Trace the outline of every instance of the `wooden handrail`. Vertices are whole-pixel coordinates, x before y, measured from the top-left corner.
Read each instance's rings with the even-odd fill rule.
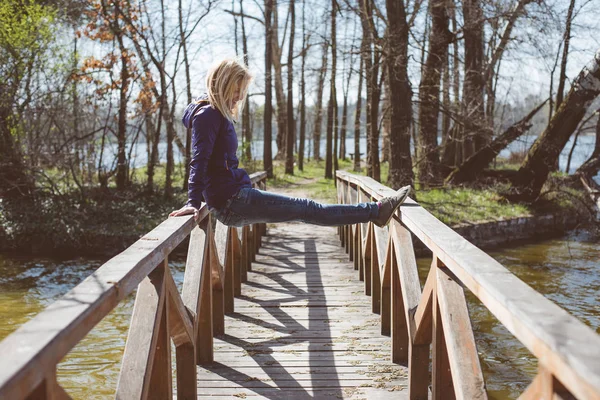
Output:
[[[262,224],[254,224],[240,243],[237,229],[225,226],[210,217],[207,206],[202,205],[197,223],[192,216],[167,219],[124,251],[104,264],[82,282],[10,335],[0,343],[0,400],[31,399],[69,399],[68,394],[56,383],[56,366],[91,330],[137,287],[138,288],[117,391],[117,399],[172,398],[171,339],[176,346],[177,398],[196,398],[197,385],[196,364],[213,361],[212,333],[223,333],[225,312],[233,312],[233,296],[240,293],[241,275],[255,252],[266,227]],[[167,262],[170,253],[190,235],[182,295],[177,290]],[[250,176],[253,185],[266,191],[266,172],[258,172]],[[253,235],[255,241],[249,242],[249,235]]]
[[[388,331],[391,322],[392,358],[396,361],[409,361],[409,391],[411,399],[427,398],[429,343],[433,348],[433,398],[449,398],[449,390],[459,399],[486,398],[481,371],[476,355],[474,339],[463,329],[470,326],[464,305],[458,297],[462,285],[468,288],[496,317],[502,324],[539,359],[540,375],[526,392],[529,398],[544,398],[540,393],[568,393],[580,399],[600,399],[600,337],[588,327],[523,282],[492,258],[459,235],[409,198],[388,229],[388,243],[382,233],[375,234],[371,248],[356,246],[353,256],[356,268],[362,269],[362,265],[370,259],[381,274],[381,298],[373,301],[379,303],[382,317],[382,332]],[[338,200],[353,204],[363,195],[374,201],[390,195],[395,191],[370,178],[356,175],[343,171],[337,171]],[[419,239],[433,252],[432,267],[423,291],[417,278],[410,232]],[[364,230],[351,227],[342,228],[345,245],[364,243],[377,230]],[[391,312],[385,307],[391,294]],[[456,324],[460,324],[461,330],[457,331]]]

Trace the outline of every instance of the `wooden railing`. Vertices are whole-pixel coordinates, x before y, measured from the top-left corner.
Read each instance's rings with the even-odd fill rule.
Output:
[[[191,216],[169,218],[124,251],[103,265],[95,272],[61,298],[14,332],[0,343],[0,400],[30,399],[34,400],[71,398],[56,381],[56,366],[88,333],[100,321],[137,287],[136,298],[117,388],[117,399],[172,399],[171,338],[176,348],[176,386],[178,399],[196,399],[197,386],[196,365],[211,362],[213,358],[213,336],[224,333],[224,315],[234,311],[234,295],[240,295],[241,288],[266,228],[263,223],[238,229],[227,227],[212,219],[205,204],[197,221]],[[178,292],[168,266],[168,256],[188,235],[190,239],[182,292]],[[266,172],[252,174],[251,179],[254,186],[266,190]]]
[[[538,374],[519,399],[600,399],[600,337],[588,327],[524,283],[491,257],[467,241],[416,203],[409,199],[389,225],[383,229],[369,223],[339,228],[341,240],[365,284],[365,293],[372,296],[373,312],[381,314],[381,333],[391,335],[392,360],[397,363],[409,363],[409,398],[414,399],[428,399],[430,356],[431,351],[431,386],[433,399],[486,399],[487,395],[463,290],[467,287],[515,337],[524,344],[538,360]],[[337,171],[338,201],[344,203],[378,200],[395,192],[370,178]],[[413,234],[433,252],[431,267],[422,290],[420,285],[412,239]]]

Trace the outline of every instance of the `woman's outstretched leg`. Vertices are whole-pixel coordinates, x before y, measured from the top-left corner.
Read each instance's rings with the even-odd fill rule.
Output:
[[[257,223],[268,223],[294,221],[301,221],[315,225],[334,226],[347,225],[372,221],[380,226],[387,224],[398,207],[407,197],[410,187],[406,187],[398,191],[395,196],[383,199],[379,202],[373,202],[354,204],[322,204],[309,199],[291,197],[255,189],[243,189],[235,196],[227,202],[224,208],[216,212],[217,218],[227,225],[239,226]]]

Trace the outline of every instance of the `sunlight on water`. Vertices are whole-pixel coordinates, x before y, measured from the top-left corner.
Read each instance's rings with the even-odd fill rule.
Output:
[[[491,252],[493,257],[534,288],[600,333],[600,260],[600,244],[585,236],[577,236]],[[0,257],[0,339],[4,338],[99,267],[101,262],[81,259],[63,262]],[[135,295],[131,295],[94,328],[78,346],[58,365],[58,377],[60,384],[76,399],[103,399],[114,396]],[[537,371],[537,361],[469,292],[467,296],[481,362],[490,398],[498,400],[515,399],[527,386]],[[178,287],[182,285],[184,262],[176,262],[170,266]],[[419,259],[419,267],[424,278],[430,263],[430,259]]]

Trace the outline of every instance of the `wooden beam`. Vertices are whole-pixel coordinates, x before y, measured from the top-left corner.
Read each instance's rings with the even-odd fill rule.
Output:
[[[152,366],[149,388],[146,399],[156,400],[169,399],[173,398],[171,361],[171,344],[169,332],[169,308],[164,305],[157,332],[155,333],[157,337],[154,354],[154,358]],[[167,297],[165,292],[162,296]],[[165,301],[169,301],[165,297]]]
[[[418,306],[414,314],[414,329],[410,331],[413,333],[412,339],[414,344],[430,344],[432,340],[433,293],[434,289],[437,284],[436,277],[436,270],[438,267],[438,259],[434,256],[426,282],[424,286]]]
[[[241,272],[242,266],[242,262],[241,243],[239,239],[238,232],[238,228],[231,228],[232,254],[233,271],[234,281],[234,296],[241,296],[241,290],[242,276]]]
[[[371,267],[370,265],[371,277],[370,281],[371,283],[371,298],[372,312],[376,314],[380,314],[381,298],[381,287],[380,264],[378,257],[378,254],[376,250],[376,243],[374,229],[374,224],[370,223],[369,226],[371,240],[370,243],[371,245],[369,251],[371,255]]]
[[[227,242],[226,253],[224,265],[225,266],[224,275],[224,281],[223,285],[224,289],[224,311],[226,314],[230,314],[234,312],[235,283],[234,265],[233,236],[231,230],[232,228],[228,227],[226,232]]]
[[[381,335],[391,335],[391,303],[392,269],[393,264],[392,259],[394,256],[393,241],[389,239],[387,246],[384,265],[382,273],[381,290]]]
[[[222,258],[218,254],[219,251],[216,245],[217,229],[221,228],[219,234],[219,239],[221,243],[225,243],[222,247],[226,249],[226,229],[224,225],[215,225],[215,231],[212,230],[212,223],[210,227],[209,241],[211,245],[210,258],[211,281],[212,287],[212,301],[213,335],[217,337],[224,335],[225,331],[224,317],[225,313],[224,286],[224,269],[222,263],[225,258],[226,251],[223,251]]]
[[[159,333],[164,314],[165,298],[166,300],[164,280],[165,270],[164,265],[160,265],[145,279],[140,283],[137,293],[121,367],[116,394],[116,398],[129,399],[147,399],[150,393],[152,372],[157,348],[162,348],[163,344],[159,342],[160,337]]]
[[[409,354],[409,332],[404,310],[404,301],[402,293],[400,274],[396,257],[392,256],[391,271],[391,336],[392,358],[392,362],[397,363],[407,363]]]
[[[436,291],[443,328],[453,384],[457,398],[468,400],[487,399],[484,380],[480,364],[465,297],[461,286],[445,268],[438,268],[436,278],[437,284]]]
[[[433,324],[432,341],[432,400],[452,400],[456,398],[452,380],[448,355],[446,344],[444,328],[439,303],[439,297],[437,281],[437,276],[439,269],[435,270],[436,283],[433,294],[433,313],[432,320]]]
[[[165,286],[168,294],[167,303],[169,310],[169,331],[175,345],[176,346],[185,343],[193,344],[194,340],[194,325],[195,313],[184,305],[175,283],[168,269],[167,268],[165,275]]]
[[[395,257],[398,263],[399,273],[401,284],[403,303],[405,308],[403,311],[407,325],[411,326],[412,317],[418,306],[421,295],[421,290],[418,273],[415,255],[410,232],[401,224],[397,220],[393,219],[391,223],[391,235],[394,242]]]

